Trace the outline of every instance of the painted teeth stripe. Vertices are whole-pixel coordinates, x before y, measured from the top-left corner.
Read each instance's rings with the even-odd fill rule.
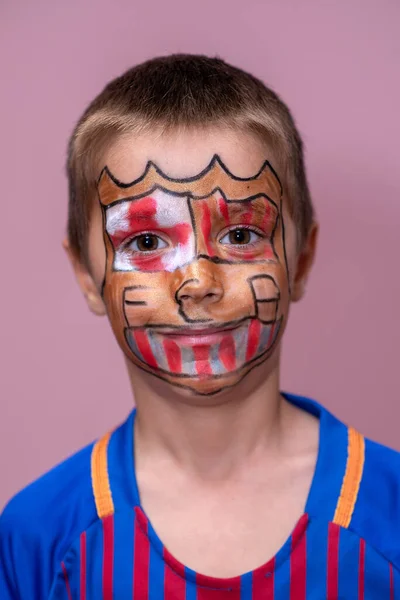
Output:
[[[148,334],[148,338],[151,349],[157,363],[157,367],[164,370],[168,370],[168,365],[163,346],[161,342],[160,336],[156,334],[157,333],[149,329]]]
[[[193,351],[196,371],[199,376],[202,377],[208,376],[213,374],[210,362],[209,346],[201,345],[193,346]]]
[[[191,347],[183,346],[180,348],[181,352],[181,356],[183,368],[186,375],[196,376],[197,372],[195,366],[195,358]]]
[[[273,326],[269,325],[263,325],[261,331],[259,343],[256,354],[258,355],[263,353],[264,352],[269,348],[272,343],[272,334]]]
[[[137,346],[140,352],[143,357],[144,362],[145,362],[150,366],[154,368],[158,368],[158,364],[156,359],[152,351],[148,336],[146,331],[141,330],[137,329],[133,333]]]
[[[246,353],[246,361],[250,360],[254,357],[258,347],[259,343],[260,336],[261,330],[261,323],[256,319],[252,319],[250,323],[249,330],[248,341]]]
[[[176,342],[172,340],[164,340],[163,345],[168,365],[168,369],[170,372],[179,374],[182,373],[182,359],[181,350]]]
[[[247,323],[238,329],[234,331],[233,335],[236,349],[237,363],[237,369],[243,366],[246,360],[246,350],[248,345],[248,341],[249,323]]]
[[[132,330],[127,330],[126,336],[128,344],[132,351],[140,360],[144,362],[144,359],[136,343]]]
[[[209,346],[210,358],[210,362],[212,370],[212,374],[215,375],[220,375],[226,372],[226,371],[223,365],[220,360],[219,353],[219,347],[217,344],[213,344]]]
[[[235,343],[233,334],[227,334],[222,340],[219,346],[219,358],[221,362],[227,371],[233,371],[236,367]]]

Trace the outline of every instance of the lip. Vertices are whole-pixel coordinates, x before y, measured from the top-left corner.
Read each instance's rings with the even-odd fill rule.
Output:
[[[192,327],[170,330],[158,330],[157,333],[171,340],[181,344],[198,345],[215,343],[219,341],[227,334],[238,328],[238,325],[232,325],[228,326],[197,328]]]

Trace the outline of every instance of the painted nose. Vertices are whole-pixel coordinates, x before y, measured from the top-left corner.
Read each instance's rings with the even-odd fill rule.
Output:
[[[177,303],[186,305],[195,304],[199,304],[206,306],[220,301],[223,295],[223,287],[216,277],[213,271],[214,264],[202,264],[198,263],[185,273],[185,279],[179,288],[176,293]]]

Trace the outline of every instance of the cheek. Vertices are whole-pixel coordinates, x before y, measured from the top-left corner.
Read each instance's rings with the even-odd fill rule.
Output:
[[[98,289],[100,289],[103,283],[106,265],[106,253],[103,235],[103,227],[101,211],[99,207],[95,205],[91,216],[88,237],[88,254],[91,273]]]
[[[283,214],[285,229],[285,243],[286,255],[291,283],[292,283],[295,275],[297,263],[297,236],[298,236],[296,227],[286,208],[284,208]]]

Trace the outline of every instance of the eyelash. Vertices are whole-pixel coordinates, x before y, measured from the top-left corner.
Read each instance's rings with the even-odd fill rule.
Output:
[[[236,246],[243,247],[248,247],[252,245],[258,241],[266,238],[266,234],[261,231],[253,226],[243,225],[231,226],[220,238],[219,240],[219,244],[223,238],[227,236],[231,232],[239,230],[245,230],[250,232],[256,234],[257,239],[250,242],[246,244],[233,244],[227,243],[226,245]]]
[[[132,251],[144,254],[150,254],[158,252],[158,251],[167,248],[168,244],[161,236],[153,232],[149,231],[145,231],[136,235],[123,244],[122,249],[125,250],[132,250]],[[158,248],[154,250],[142,251],[138,249],[130,248],[134,242],[145,235],[156,237],[157,239],[165,244],[165,246]]]
[[[162,237],[155,233],[151,232],[142,232],[129,239],[123,246],[123,250],[131,250],[144,254],[151,254],[159,251],[166,248],[168,244]],[[241,230],[245,230],[255,234],[257,237],[257,239],[245,244],[241,244],[223,243],[223,245],[232,246],[244,247],[248,247],[253,245],[258,241],[266,237],[264,233],[257,229],[251,226],[243,225],[239,225],[237,226],[233,226],[226,231],[224,233],[217,242],[222,243],[221,241],[224,237],[228,236],[230,232]],[[134,248],[130,248],[136,240],[137,240],[141,237],[147,234],[155,237],[166,245],[154,250],[143,251]]]

